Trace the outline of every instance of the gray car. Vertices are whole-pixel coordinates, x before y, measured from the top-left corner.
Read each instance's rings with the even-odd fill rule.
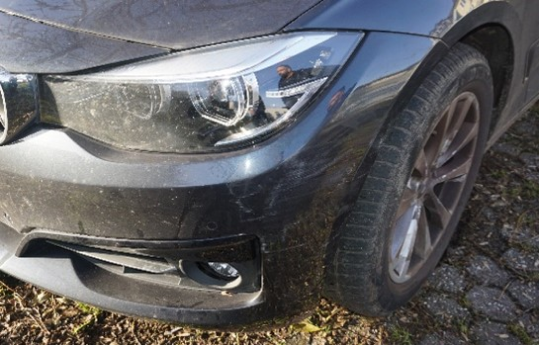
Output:
[[[0,119],[0,270],[56,293],[109,310],[201,326],[224,327],[279,324],[314,307],[322,294],[358,313],[377,316],[388,314],[415,294],[440,259],[453,234],[472,188],[484,151],[539,98],[539,1],[442,0],[154,1],[84,1],[20,0],[0,2]]]

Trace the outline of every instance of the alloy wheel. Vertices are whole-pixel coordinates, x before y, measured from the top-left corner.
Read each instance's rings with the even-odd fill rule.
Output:
[[[429,135],[415,162],[411,176],[408,180],[399,205],[391,233],[389,251],[389,270],[391,279],[396,283],[405,283],[415,276],[425,264],[448,228],[449,223],[461,197],[472,163],[479,131],[479,102],[475,94],[468,92],[463,92],[456,97],[444,111]]]

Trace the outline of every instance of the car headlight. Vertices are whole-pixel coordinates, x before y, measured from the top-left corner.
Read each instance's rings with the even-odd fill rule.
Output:
[[[67,127],[103,142],[122,148],[164,152],[205,152],[225,149],[259,140],[273,133],[291,120],[318,90],[334,76],[350,55],[361,38],[361,34],[348,32],[302,32],[249,40],[186,51],[93,73],[80,75],[50,75],[43,78],[41,86],[41,121]]]

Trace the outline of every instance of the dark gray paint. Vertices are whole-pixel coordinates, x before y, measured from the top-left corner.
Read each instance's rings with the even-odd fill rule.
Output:
[[[0,12],[0,66],[12,73],[20,72],[25,73],[62,73],[91,68],[96,66],[160,54],[168,52],[168,50],[135,43],[100,37],[93,35],[48,26]]]
[[[221,154],[191,155],[167,155],[115,150],[67,131],[35,127],[20,140],[0,148],[0,269],[68,296],[122,312],[190,323],[221,326],[231,322],[282,322],[277,317],[297,314],[317,304],[322,284],[325,247],[353,203],[377,153],[376,139],[392,116],[398,116],[419,83],[445,54],[447,47],[483,23],[501,23],[509,30],[516,48],[512,88],[508,99],[507,114],[514,118],[515,110],[521,108],[526,85],[523,81],[523,66],[530,43],[536,41],[537,11],[523,11],[523,4],[536,1],[475,1],[485,4],[463,19],[455,16],[456,1],[410,0],[327,0],[290,25],[287,29],[365,29],[411,33],[416,35],[370,32],[339,77],[306,107],[295,123],[273,137],[245,149]],[[52,260],[14,257],[13,252],[20,240],[35,229],[50,229],[67,233],[146,240],[202,239],[243,233],[258,236],[263,254],[263,302],[255,305],[239,303],[236,309],[204,309],[194,304],[187,309],[168,304],[166,299],[156,302],[148,285],[114,279],[88,279],[95,270],[77,266],[77,262],[57,251]],[[174,11],[135,17],[128,13],[81,12],[74,2],[61,2],[51,8],[52,1],[31,2],[22,0],[6,2],[0,1],[0,5],[28,14],[33,5],[32,18],[52,18],[56,22],[35,27],[57,29],[50,25],[70,25],[71,43],[90,54],[91,58],[76,54],[59,55],[71,50],[63,35],[52,38],[27,29],[22,37],[30,50],[51,49],[47,56],[37,58],[16,49],[17,32],[4,34],[15,57],[0,55],[0,61],[23,66],[28,58],[32,68],[83,69],[94,64],[107,63],[105,57],[112,53],[118,60],[125,52],[114,43],[93,53],[91,41],[120,43],[99,36],[127,34],[142,42],[146,36],[154,44],[160,39],[185,47],[181,43],[204,44],[277,30],[281,12],[288,21],[298,14],[292,12],[294,4],[259,2],[226,2],[239,7],[215,8],[204,2],[191,3],[203,10],[214,9],[212,13],[176,13],[183,21],[172,15]],[[128,57],[143,56],[144,45],[133,45]],[[162,16],[175,19],[174,25],[163,27]],[[199,302],[201,296],[181,295],[186,301]],[[17,17],[2,15],[3,24]],[[424,36],[440,36],[444,42]],[[263,12],[263,3],[273,10]],[[142,1],[131,1],[144,9]],[[16,22],[37,23],[18,18]],[[98,3],[78,1],[84,5]],[[125,294],[127,284],[132,290]],[[120,298],[112,297],[115,290]]]
[[[485,22],[496,22],[514,25],[507,20],[510,16],[512,21],[521,20],[524,15],[524,0],[447,0],[443,1],[421,0],[325,0],[321,5],[310,11],[288,26],[287,30],[311,28],[325,28],[358,29],[373,31],[384,31],[406,33],[439,38],[445,37],[451,30],[462,22],[470,21],[474,16],[473,12],[483,12],[491,5],[496,5],[496,13],[474,17],[474,25],[479,26]]]
[[[0,10],[55,26],[64,27],[70,30],[90,33],[101,36],[112,36],[120,39],[176,49],[181,49],[250,37],[276,32],[321,0],[185,0],[159,1],[137,0],[126,1],[118,0],[105,1],[99,0],[40,0],[0,0]]]

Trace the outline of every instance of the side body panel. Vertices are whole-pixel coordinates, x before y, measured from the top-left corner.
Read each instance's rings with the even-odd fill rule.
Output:
[[[529,44],[529,49],[527,52],[526,61],[525,65],[526,69],[524,78],[524,82],[528,82],[528,88],[526,98],[527,102],[532,101],[539,95],[539,18],[538,20],[539,12],[539,1],[528,1],[526,4],[526,10],[525,29],[523,33],[527,44]]]
[[[420,0],[416,1],[390,0],[331,1],[324,2],[289,25],[285,30],[293,30],[301,28],[334,28],[337,22],[339,28],[360,29],[372,31],[400,32],[418,35],[440,38],[450,47],[474,31],[489,25],[499,26],[508,33],[513,44],[513,65],[509,80],[509,93],[498,118],[491,142],[498,137],[535,98],[539,87],[539,54],[530,51],[531,45],[539,39],[539,26],[538,22],[539,5],[538,1],[514,0],[468,0],[440,1]],[[441,59],[441,55],[431,54],[426,59],[435,63]],[[422,78],[412,77],[413,83],[417,83]]]

